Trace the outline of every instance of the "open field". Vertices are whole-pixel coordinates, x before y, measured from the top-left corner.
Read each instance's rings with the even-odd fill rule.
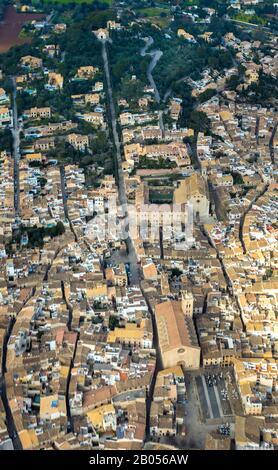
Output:
[[[242,13],[238,13],[234,15],[233,15],[232,19],[234,20],[252,24],[263,25],[263,26],[267,24],[267,20],[264,18],[254,14],[245,14],[243,11]]]
[[[170,18],[169,16],[163,17],[157,16],[159,17],[148,17],[150,18],[152,23],[157,25],[158,26],[162,28],[167,28],[170,22]]]
[[[144,8],[136,9],[136,12],[141,15],[144,16],[145,19],[150,21],[163,28],[167,27],[169,23],[171,16],[169,15],[170,11],[169,8],[163,7],[152,7],[148,8]]]
[[[141,14],[148,17],[154,17],[158,16],[162,13],[166,13],[165,14],[169,13],[169,9],[157,7],[153,7],[148,8],[144,8],[138,9],[136,11]]]
[[[45,16],[44,14],[34,13],[18,13],[14,7],[10,5],[6,8],[3,20],[0,25],[0,53],[6,52],[12,47],[17,45],[21,45],[28,42],[31,42],[31,37],[27,35],[20,33],[24,25],[33,20],[43,19]]]

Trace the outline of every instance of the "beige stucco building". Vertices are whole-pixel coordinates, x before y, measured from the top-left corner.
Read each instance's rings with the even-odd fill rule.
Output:
[[[197,369],[200,365],[200,351],[194,325],[191,317],[183,312],[181,301],[167,301],[157,305],[155,309],[155,317],[157,326],[159,342],[159,347],[164,368],[172,367],[178,365],[182,365],[186,369]]]
[[[205,180],[199,174],[195,173],[189,177],[179,181],[178,186],[175,190],[173,196],[173,202],[176,204],[191,204],[193,208],[193,214],[195,219],[198,218],[202,221],[206,220],[209,214],[209,200],[208,193]]]

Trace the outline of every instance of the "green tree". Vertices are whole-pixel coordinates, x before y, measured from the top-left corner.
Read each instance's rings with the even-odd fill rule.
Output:
[[[190,115],[189,121],[191,129],[192,128],[198,132],[205,132],[209,131],[210,127],[210,122],[206,114],[207,113],[205,113],[201,111],[193,110]]]
[[[117,316],[115,315],[110,315],[109,320],[109,328],[110,330],[114,330],[119,324],[119,320]]]

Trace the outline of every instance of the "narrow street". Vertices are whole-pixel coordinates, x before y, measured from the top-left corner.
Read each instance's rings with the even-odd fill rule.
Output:
[[[67,199],[66,190],[65,175],[65,171],[64,166],[61,165],[60,168],[61,189],[63,203],[64,211],[65,218],[68,219],[68,214]]]
[[[67,432],[74,432],[74,426],[73,417],[71,412],[70,401],[70,385],[72,374],[72,370],[74,366],[75,358],[76,356],[77,346],[79,339],[80,334],[81,333],[77,332],[77,336],[73,354],[72,358],[69,365],[69,370],[67,378],[66,392],[65,401],[66,399],[67,419]],[[67,325],[68,331],[72,331],[73,308],[71,304],[67,300],[65,292],[65,286],[63,281],[61,281],[61,287],[63,298],[67,306],[68,314],[68,320]]]
[[[239,232],[239,237],[242,247],[244,253],[246,253],[246,248],[243,235],[243,229],[245,221],[246,216],[256,202],[267,190],[269,185],[267,183],[262,190],[257,193],[247,208],[243,213],[240,219]]]
[[[153,399],[154,389],[158,372],[163,370],[162,358],[159,349],[159,341],[158,336],[157,325],[155,319],[155,315],[153,310],[147,297],[143,294],[149,310],[151,316],[153,333],[153,347],[156,351],[156,363],[155,368],[147,395],[146,400],[146,434],[145,441],[151,441],[150,428],[150,418],[151,406]]]
[[[21,127],[18,121],[18,113],[16,99],[17,95],[15,78],[12,76],[13,91],[12,100],[13,122],[12,132],[13,140],[13,147],[14,169],[14,206],[16,219],[20,217],[20,187],[19,172],[20,150],[20,137]]]
[[[21,443],[17,433],[7,394],[5,375],[7,371],[6,363],[7,359],[7,349],[9,340],[16,320],[11,317],[10,319],[8,328],[4,339],[2,355],[2,359],[0,379],[0,389],[1,397],[5,411],[6,417],[6,424],[8,432],[13,444],[13,448],[16,450],[22,450]],[[18,118],[16,98],[16,84],[15,79],[13,76],[11,79],[13,87],[12,100],[13,124],[11,131],[13,138],[13,148],[14,170],[14,207],[16,222],[19,222],[20,210],[20,199],[19,176],[20,146],[20,127],[18,122]],[[34,290],[32,294],[34,294]]]
[[[78,242],[78,238],[70,219],[68,215],[67,197],[66,188],[65,170],[63,165],[61,165],[60,168],[60,172],[61,190],[62,198],[64,211],[64,215],[66,220],[68,221],[70,229],[73,235],[76,242],[77,244]]]
[[[70,390],[71,372],[74,365],[75,357],[76,355],[77,345],[79,338],[79,331],[77,334],[77,338],[72,359],[69,366],[69,371],[67,379],[66,392],[66,396],[67,422],[67,432],[73,432],[74,427],[73,422],[73,418],[71,414],[69,394]],[[61,165],[60,170],[61,192],[62,196],[65,220],[66,219],[69,221],[70,229],[75,239],[75,242],[78,243],[78,238],[70,220],[68,214],[67,197],[66,188],[65,169],[63,165]],[[64,281],[61,281],[61,287],[63,298],[67,306],[68,314],[68,318],[67,325],[68,331],[72,331],[73,309],[72,305],[68,302],[66,297]]]
[[[12,440],[14,449],[17,450],[22,450],[21,442],[18,436],[12,413],[10,407],[7,395],[6,384],[5,379],[5,375],[7,371],[6,363],[7,357],[7,349],[10,337],[11,337],[15,323],[16,323],[16,318],[11,318],[7,332],[5,337],[3,346],[2,359],[0,379],[0,386],[1,396],[5,411],[6,417],[6,423],[9,435]],[[62,248],[61,247],[55,254],[51,262],[47,267],[43,277],[43,282],[47,281],[49,271],[52,267],[54,262]],[[34,287],[31,293],[22,305],[22,306],[18,313],[19,314],[21,310],[27,303],[31,298],[35,296],[36,288]]]
[[[10,407],[7,395],[5,376],[5,374],[7,371],[6,367],[7,351],[7,347],[9,339],[12,333],[13,327],[15,323],[15,319],[11,318],[7,332],[4,341],[3,346],[2,359],[1,370],[0,383],[1,397],[5,411],[6,417],[6,424],[8,432],[13,444],[13,448],[16,450],[21,450],[22,448],[21,443],[18,436]]]
[[[230,284],[229,277],[228,277],[226,269],[225,264],[222,257],[219,253],[218,249],[214,247],[214,246],[209,236],[205,230],[203,225],[200,224],[199,227],[202,233],[206,238],[210,246],[216,250],[217,259],[219,260],[220,265],[224,278],[226,282],[227,290],[230,296],[231,295],[229,287]]]
[[[273,129],[271,137],[269,143],[270,154],[271,160],[273,165],[275,165],[275,152],[273,144],[275,136],[277,131],[278,123],[276,123]]]
[[[125,223],[126,229],[128,232],[129,222],[129,217],[127,205],[127,199],[125,186],[124,175],[122,168],[122,163],[121,146],[117,128],[117,122],[112,89],[109,66],[106,44],[106,40],[102,40],[102,55],[107,86],[107,91],[113,137],[116,153],[116,159],[118,179],[117,183],[118,189],[119,201],[123,209],[125,216]],[[125,240],[127,248],[127,261],[130,265],[131,281],[131,285],[138,285],[140,280],[140,276],[138,267],[137,258],[133,242],[129,234]]]
[[[126,207],[127,201],[124,179],[124,175],[122,169],[122,161],[120,141],[118,136],[116,114],[114,105],[110,74],[109,65],[105,41],[102,41],[102,54],[107,85],[108,100],[110,109],[111,120],[114,142],[116,150],[116,158],[118,170],[118,183],[119,199],[121,204]],[[143,295],[147,303],[152,322],[153,330],[153,346],[156,351],[156,365],[146,400],[146,439],[148,440],[150,436],[149,430],[150,428],[150,412],[157,372],[162,369],[162,365],[158,347],[158,334],[154,314],[147,298],[144,294],[143,290],[141,289]],[[140,279],[141,281],[140,273],[138,267],[137,258],[133,242],[130,236],[126,239],[127,253],[127,259],[130,264],[131,280],[131,284],[141,288]],[[129,215],[126,210],[126,216],[127,228],[128,226],[128,219]]]
[[[1,396],[5,411],[6,417],[6,424],[9,435],[13,443],[14,450],[22,450],[21,442],[18,436],[12,413],[10,407],[7,395],[6,383],[5,379],[5,375],[7,371],[6,363],[7,359],[7,349],[9,341],[13,331],[13,328],[16,322],[16,319],[11,317],[10,319],[9,326],[6,333],[3,345],[2,359],[0,380],[0,384]],[[23,304],[22,309],[30,299],[31,297],[35,295],[35,288],[33,288],[32,292]]]

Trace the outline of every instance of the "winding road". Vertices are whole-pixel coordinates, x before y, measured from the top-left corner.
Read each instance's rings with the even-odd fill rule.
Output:
[[[147,56],[145,55],[150,55],[151,57],[152,58],[147,70],[147,76],[149,81],[151,85],[154,90],[155,96],[157,102],[160,103],[161,100],[160,95],[155,82],[153,78],[152,73],[154,69],[161,57],[162,57],[163,53],[161,50],[157,49],[146,52],[153,43],[154,41],[152,37],[143,38],[146,43],[145,46],[141,49],[140,53],[142,57]]]
[[[157,103],[160,104],[161,100],[160,94],[157,87],[154,79],[152,73],[158,62],[164,53],[161,50],[157,49],[152,50],[148,52],[146,52],[153,43],[154,41],[152,37],[143,38],[146,43],[144,47],[140,51],[141,56],[144,57],[147,55],[151,56],[151,61],[147,69],[147,77],[149,82],[151,86],[154,90],[155,98]],[[159,109],[159,124],[163,137],[165,132],[163,120],[163,111]]]

